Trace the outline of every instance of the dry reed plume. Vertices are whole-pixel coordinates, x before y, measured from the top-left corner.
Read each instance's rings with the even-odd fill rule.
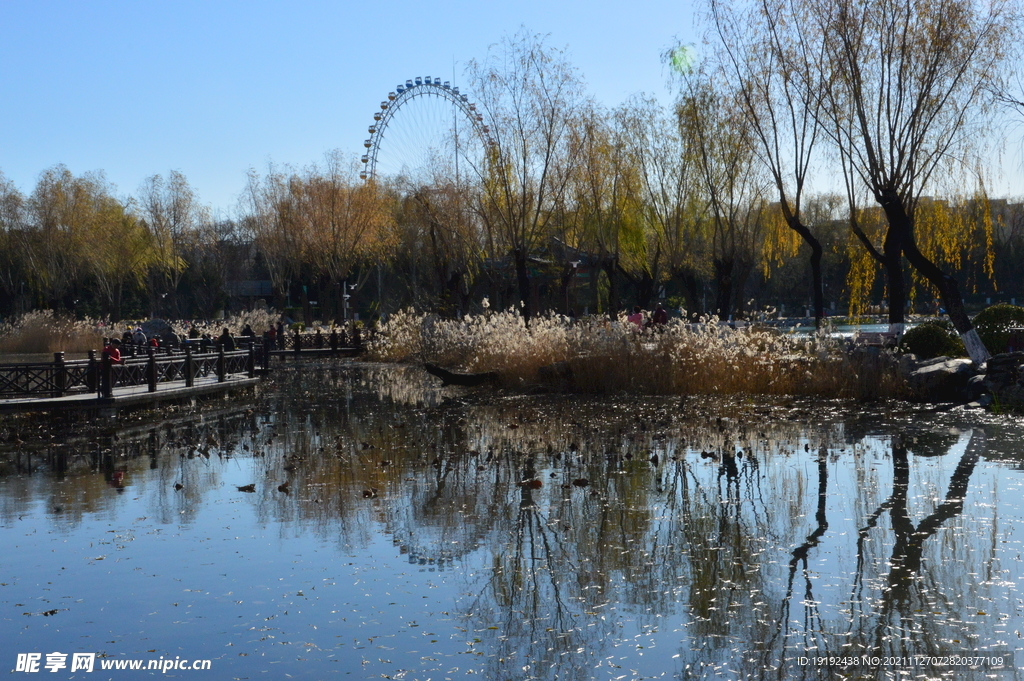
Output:
[[[120,337],[125,331],[134,329],[140,323],[128,321],[113,323],[91,319],[77,320],[69,316],[58,315],[48,309],[27,313],[0,325],[0,352],[13,354],[58,352],[81,353],[102,348],[104,337]],[[196,326],[199,332],[217,336],[227,327],[233,335],[239,335],[247,323],[260,335],[278,320],[278,313],[271,309],[242,312],[222,320],[198,322]],[[170,321],[170,325],[177,334],[186,335],[191,323],[187,321]]]
[[[276,325],[279,315],[273,308],[245,311],[231,315],[224,319],[208,321],[196,321],[195,325],[200,334],[205,333],[218,337],[226,327],[232,335],[239,335],[248,323],[257,335],[261,335],[272,325]],[[184,320],[169,322],[176,333],[180,335],[187,335],[192,322]]]
[[[46,353],[62,351],[79,353],[101,348],[104,329],[97,320],[77,320],[71,317],[55,315],[52,310],[30,312],[0,326],[0,352],[11,353]]]
[[[495,371],[504,385],[523,386],[546,382],[585,392],[625,392],[655,394],[761,394],[869,398],[899,396],[903,385],[890,361],[878,354],[849,352],[846,345],[823,334],[802,338],[758,328],[731,329],[711,317],[693,325],[677,319],[658,329],[640,332],[622,317],[615,322],[596,317],[574,322],[556,314],[534,318],[528,328],[519,314],[507,312],[449,320],[408,310],[392,315],[369,347],[369,358],[381,361],[424,361],[468,372]]]

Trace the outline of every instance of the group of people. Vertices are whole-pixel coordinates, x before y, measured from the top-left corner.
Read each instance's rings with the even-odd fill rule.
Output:
[[[113,363],[123,363],[122,350],[123,346],[145,347],[147,346],[157,348],[164,346],[175,347],[179,344],[178,337],[172,330],[165,333],[161,343],[161,337],[156,335],[147,336],[141,327],[125,330],[120,338],[113,337],[105,345],[102,352],[104,356],[110,358]],[[207,342],[212,345],[219,345],[226,351],[234,351],[238,346],[228,327],[224,327],[222,333],[215,339],[207,333],[201,333],[197,325],[193,323],[189,328],[187,335],[189,341]],[[244,337],[255,338],[256,334],[249,324],[246,324],[240,335]]]
[[[155,335],[149,338],[141,327],[137,327],[133,330],[129,329],[124,332],[119,342],[124,345],[147,346],[160,347],[160,339]]]
[[[627,317],[627,321],[636,325],[637,330],[650,329],[662,326],[668,323],[668,314],[663,305],[659,303],[649,319],[645,319],[644,310],[638,305],[634,306],[632,314]]]

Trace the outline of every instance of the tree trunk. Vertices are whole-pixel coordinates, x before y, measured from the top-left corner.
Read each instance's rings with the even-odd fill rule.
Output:
[[[688,318],[701,317],[704,313],[698,288],[698,279],[695,273],[691,270],[682,270],[674,274],[681,280],[686,298],[688,302],[687,315]]]
[[[609,281],[608,313],[613,318],[621,309],[619,286],[619,274],[618,258],[615,256],[609,256],[604,259],[602,263],[603,268]]]
[[[732,282],[733,264],[732,260],[720,259],[715,259],[714,264],[716,287],[716,299],[714,312],[721,319],[727,319],[731,313],[732,293]]]
[[[887,271],[889,267],[889,239],[899,242],[899,250],[906,254],[908,260],[939,292],[941,301],[951,321],[961,337],[972,361],[978,365],[984,363],[990,356],[966,312],[957,281],[951,276],[947,274],[920,252],[916,244],[913,231],[913,222],[902,199],[894,191],[885,196],[882,205],[889,223],[889,228],[886,241],[886,253]],[[899,323],[903,323],[903,308],[905,304],[905,293],[901,287],[902,294]],[[893,298],[890,294],[890,323],[893,323]],[[900,281],[902,285],[902,271]]]
[[[738,315],[746,316],[748,311],[745,296],[746,286],[755,264],[741,261],[737,264],[734,264],[732,282],[733,312]]]
[[[798,218],[793,217],[788,220],[789,227],[799,234],[807,245],[811,248],[810,262],[812,277],[812,288],[815,324],[816,328],[820,328],[824,315],[824,307],[823,284],[821,264],[823,255],[823,250],[820,242],[806,226],[802,224]]]
[[[888,317],[891,331],[901,335],[904,329],[905,321],[906,291],[902,261],[903,251],[902,247],[903,241],[899,228],[893,226],[890,217],[890,227],[887,231],[883,249],[883,265],[885,269],[889,303]]]
[[[636,283],[638,291],[637,301],[642,308],[647,309],[650,307],[651,301],[654,297],[656,292],[656,282],[650,274],[645,272],[642,276]]]

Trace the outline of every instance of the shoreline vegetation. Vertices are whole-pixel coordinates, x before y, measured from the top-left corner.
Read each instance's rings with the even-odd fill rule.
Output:
[[[102,348],[104,337],[121,337],[126,330],[130,331],[143,324],[145,320],[113,322],[106,320],[89,318],[79,319],[49,310],[37,310],[0,323],[0,354],[34,354],[59,352],[74,353],[84,353]],[[186,336],[191,325],[195,324],[197,331],[216,338],[226,327],[232,335],[240,335],[243,328],[248,324],[260,335],[279,320],[280,315],[272,309],[248,311],[219,320],[166,320],[172,330],[180,337]]]
[[[829,323],[816,332],[800,333],[780,319],[728,324],[712,316],[689,321],[687,315],[641,329],[622,314],[613,319],[602,315],[575,318],[553,313],[534,317],[529,323],[515,310],[493,312],[485,307],[485,313],[453,319],[409,308],[390,315],[384,323],[376,322],[367,337],[365,359],[374,362],[417,365],[455,385],[490,384],[513,391],[582,394],[785,396],[861,400],[925,398],[908,378],[909,370],[934,356],[962,357],[962,346],[955,352],[932,336],[954,337],[942,322],[928,319],[907,333],[898,349],[890,351],[852,339]],[[78,319],[49,311],[36,311],[0,324],[0,355],[63,353],[78,354],[100,349],[104,337],[118,336],[144,322],[112,323],[106,320]],[[275,309],[258,309],[216,321],[160,321],[183,338],[193,323],[199,332],[215,337],[225,328],[237,336],[247,324],[260,335],[282,318]],[[976,318],[989,346],[1006,352],[1006,328],[1018,326],[1024,308],[994,305]],[[307,329],[331,330],[331,321]]]
[[[471,316],[455,321],[407,309],[391,316],[377,331],[367,349],[367,359],[383,362],[427,363],[469,373],[494,372],[498,385],[516,389],[551,389],[588,393],[630,393],[660,395],[728,395],[749,394],[871,399],[906,397],[906,386],[894,363],[878,352],[863,351],[825,331],[802,337],[764,326],[733,328],[710,316],[694,324],[676,318],[659,327],[640,330],[623,316],[615,320],[599,317],[572,319],[556,314],[534,317],[528,326],[521,315],[510,311]]]

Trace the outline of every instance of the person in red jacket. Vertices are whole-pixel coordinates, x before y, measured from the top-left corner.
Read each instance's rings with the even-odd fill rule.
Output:
[[[121,341],[113,337],[103,349],[102,353],[105,358],[109,358],[112,363],[124,364],[124,360],[121,355],[119,347],[120,348]]]
[[[99,369],[99,388],[100,396],[108,398],[112,396],[112,392],[115,381],[110,365],[115,364],[123,364],[124,360],[121,355],[120,350],[120,340],[112,337],[102,351],[103,362]]]

